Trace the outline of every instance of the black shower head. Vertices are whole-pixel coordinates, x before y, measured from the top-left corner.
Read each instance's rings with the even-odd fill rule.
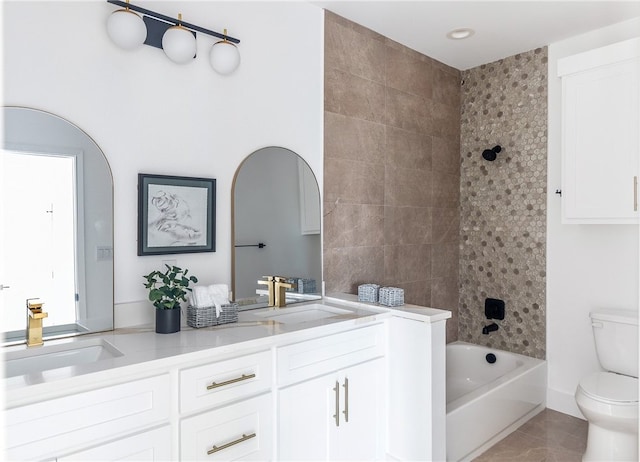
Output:
[[[501,152],[502,149],[500,145],[497,145],[491,149],[487,149],[483,151],[482,155],[485,160],[489,161],[493,161],[497,158],[497,153]]]

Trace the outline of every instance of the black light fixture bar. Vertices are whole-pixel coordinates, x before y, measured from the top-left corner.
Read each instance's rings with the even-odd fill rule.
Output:
[[[116,5],[126,8],[163,21],[177,25],[180,24],[188,29],[223,39],[236,44],[240,43],[239,39],[210,30],[167,16],[120,0],[107,0],[107,2]]]

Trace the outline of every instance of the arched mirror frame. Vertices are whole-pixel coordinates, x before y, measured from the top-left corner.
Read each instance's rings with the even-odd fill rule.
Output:
[[[75,186],[82,189],[83,193],[79,203],[84,203],[84,207],[76,209],[79,223],[83,225],[85,246],[80,253],[76,247],[76,254],[83,254],[83,260],[75,265],[83,270],[78,276],[78,280],[82,280],[86,292],[79,298],[84,299],[84,306],[75,308],[79,318],[74,328],[53,326],[44,328],[43,337],[49,339],[112,330],[114,325],[114,277],[113,246],[114,230],[113,207],[114,202],[113,173],[105,153],[91,136],[76,124],[56,114],[31,107],[15,106],[3,106],[4,137],[2,147],[11,151],[28,153],[32,151],[45,155],[49,146],[53,146],[52,155],[59,147],[62,152],[82,152],[84,171],[77,176],[83,177],[83,184]],[[11,129],[12,117],[8,111],[13,111],[14,118],[22,122],[30,118],[33,113],[32,123],[50,123],[37,140],[28,140],[25,135],[8,132],[7,128]],[[87,199],[85,193],[86,188],[98,187],[97,183],[102,183],[106,188],[95,194],[105,199],[104,213],[98,212],[93,216],[91,208],[93,199]],[[54,135],[46,135],[49,130],[53,132],[59,130],[78,137],[76,143],[62,142]],[[88,170],[92,162],[100,164],[102,181],[97,181]],[[16,338],[16,333],[9,338],[5,332],[4,344],[25,342],[23,338]],[[95,162],[86,160],[86,154],[89,150],[97,156]],[[98,269],[95,262],[106,264],[108,268]],[[103,234],[97,239],[98,231],[94,234],[92,230],[99,228]],[[97,184],[89,186],[93,179]],[[44,311],[51,308],[46,306],[45,302]]]
[[[316,289],[315,293],[308,296],[304,296],[299,299],[288,299],[288,303],[299,301],[318,299],[322,297],[322,254],[321,231],[321,208],[320,187],[315,174],[307,161],[294,151],[290,149],[280,146],[266,146],[255,151],[248,155],[238,166],[234,175],[231,192],[231,289],[234,301],[240,304],[240,309],[251,309],[267,306],[259,297],[247,299],[237,296],[237,249],[238,245],[236,233],[236,189],[239,175],[249,159],[262,152],[272,150],[281,150],[293,156],[297,159],[299,165],[303,164],[309,172],[314,184],[317,196],[317,226],[318,241],[318,267],[317,269],[318,277],[316,281]],[[281,274],[281,276],[293,276],[289,275]],[[265,275],[259,274],[257,278]]]

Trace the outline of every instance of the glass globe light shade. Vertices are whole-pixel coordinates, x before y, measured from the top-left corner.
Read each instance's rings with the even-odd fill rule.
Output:
[[[214,71],[222,75],[227,75],[232,73],[239,67],[240,61],[240,55],[236,46],[232,43],[225,40],[215,42],[210,51],[210,64]]]
[[[195,57],[196,51],[196,39],[193,33],[189,30],[179,25],[167,29],[163,36],[162,41],[163,50],[169,59],[175,63],[180,64],[184,64],[190,61]]]
[[[113,43],[123,49],[129,50],[140,46],[145,42],[147,35],[146,25],[140,16],[134,12],[128,9],[121,9],[113,12],[109,17],[107,21],[107,33]]]

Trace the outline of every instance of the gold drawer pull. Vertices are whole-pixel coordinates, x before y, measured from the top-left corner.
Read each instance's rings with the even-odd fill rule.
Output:
[[[225,444],[219,447],[214,445],[211,449],[207,451],[207,455],[210,455],[228,448],[237,444],[241,443],[250,439],[256,437],[256,433],[254,433],[247,435],[243,434],[241,438],[238,439]]]
[[[231,384],[257,377],[255,373],[252,374],[246,375],[244,374],[240,377],[232,379],[222,382],[218,383],[214,382],[211,384],[207,386],[207,390],[209,390],[217,388]]]

